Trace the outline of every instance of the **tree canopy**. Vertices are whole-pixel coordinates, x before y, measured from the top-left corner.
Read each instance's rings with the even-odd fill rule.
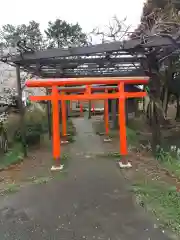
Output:
[[[141,21],[138,27],[135,32],[131,35],[132,38],[143,34],[155,34],[161,32],[168,33],[166,32],[171,33],[176,32],[178,28],[179,30],[180,14],[179,12],[180,8],[180,0],[147,0],[144,4],[143,10],[142,12]]]
[[[7,24],[2,26],[0,33],[1,45],[4,45],[6,47],[15,47],[20,40],[25,40],[27,46],[31,47],[36,50],[43,49],[43,48],[60,47],[83,45],[87,44],[86,38],[86,34],[82,30],[81,26],[77,23],[75,24],[71,24],[61,19],[57,19],[53,22],[49,21],[47,29],[45,29],[43,33],[40,28],[40,24],[33,20],[26,24],[15,25],[11,24]]]
[[[27,45],[32,46],[36,49],[39,49],[42,44],[43,40],[43,38],[42,34],[40,30],[40,24],[35,21],[31,21],[27,24],[21,24],[16,26],[11,24],[3,25],[1,31],[1,35],[2,41],[6,47],[15,47],[18,41],[22,40],[26,40]]]
[[[85,45],[86,43],[86,33],[85,35],[82,31],[82,29],[78,23],[74,24],[70,24],[65,21],[58,19],[57,19],[53,22],[49,21],[47,30],[45,30],[45,33],[49,42],[49,47],[58,47],[70,46]]]

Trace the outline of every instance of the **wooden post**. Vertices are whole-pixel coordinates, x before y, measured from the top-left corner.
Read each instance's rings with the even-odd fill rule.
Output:
[[[109,136],[109,112],[108,99],[105,99],[104,102],[104,114],[105,128],[105,133],[106,137],[104,138],[104,142],[110,142],[111,140]],[[104,92],[108,94],[108,90],[104,90],[106,91]]]
[[[104,114],[105,128],[105,133],[107,137],[109,134],[109,114],[108,110],[109,112],[108,107],[108,99],[105,99],[104,102]]]
[[[91,100],[89,100],[88,103],[88,118],[91,119],[91,107],[92,103],[91,105]]]
[[[67,136],[68,135],[67,132],[67,113],[66,100],[61,100],[61,105],[62,121],[62,135],[63,139],[61,140],[61,144],[65,144],[68,143]],[[63,91],[61,94],[64,95]]]
[[[66,107],[66,103],[63,99],[61,102],[61,106],[62,118],[62,136],[65,137],[67,136],[67,120]]]
[[[83,105],[81,100],[80,102],[80,112],[81,118],[83,115]]]
[[[117,100],[116,99],[112,99],[111,104],[112,104],[111,107],[112,121],[112,127],[113,129],[117,129],[117,124],[118,126],[117,121]]]
[[[25,111],[22,100],[22,90],[21,83],[20,70],[20,66],[18,65],[16,65],[16,69],[17,83],[18,102],[18,105],[20,113],[20,130],[22,145],[24,157],[28,156],[27,155],[27,151],[26,136],[26,130],[24,120]]]
[[[122,81],[119,85],[119,119],[119,136],[120,150],[121,158],[122,158],[119,164],[121,168],[131,167],[131,165],[128,161],[127,163],[126,155],[128,154],[127,140],[126,135],[126,121],[125,104],[125,99],[124,84]]]
[[[95,104],[96,103],[92,102],[92,112],[94,116],[95,114]]]
[[[70,111],[72,111],[73,101],[70,101]]]
[[[58,88],[57,86],[52,86],[52,109],[53,127],[53,155],[55,159],[59,164],[60,158],[60,126],[59,111]]]
[[[72,85],[80,83],[85,85],[87,83],[88,86],[95,83],[99,83],[99,79],[88,78],[80,79],[74,79],[76,80],[71,79],[66,82],[66,80],[62,81],[62,79],[52,80],[48,80],[27,81],[26,84],[27,87],[52,87],[52,96],[32,96],[29,98],[33,101],[40,101],[45,100],[52,101],[53,113],[53,154],[55,159],[60,159],[60,135],[59,116],[58,101],[75,100],[83,101],[88,100],[92,100],[105,99],[103,100],[112,99],[119,99],[119,126],[120,148],[120,153],[122,157],[121,161],[119,163],[120,167],[123,168],[132,167],[125,157],[128,153],[127,143],[126,136],[126,128],[125,105],[125,99],[130,98],[137,98],[146,96],[146,92],[138,92],[134,93],[124,92],[124,85],[126,80],[124,78],[106,79],[106,78],[101,80],[101,84],[118,84],[118,92],[113,94],[106,92],[107,93],[91,94],[91,87],[88,87],[89,90],[82,95],[77,94],[73,95],[58,95],[58,86],[66,85]],[[146,78],[138,79],[130,79],[128,83],[147,83],[148,79]],[[106,110],[105,118],[109,120],[108,117],[108,109],[106,106]],[[51,170],[57,170],[62,169],[61,164],[60,167]],[[106,132],[109,132],[109,127],[106,126]],[[108,105],[108,100],[106,104]]]
[[[48,128],[49,138],[51,141],[52,131],[52,126],[51,128],[52,124],[51,121],[52,123],[51,118],[51,102],[49,101],[47,101],[47,112],[48,124]],[[46,95],[49,95],[49,92],[47,88],[46,91]]]
[[[67,115],[67,119],[69,119],[71,111],[70,106],[70,101],[68,99],[66,102],[66,107]]]

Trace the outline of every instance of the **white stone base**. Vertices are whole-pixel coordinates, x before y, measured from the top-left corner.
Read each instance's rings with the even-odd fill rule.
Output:
[[[121,169],[122,167],[122,169],[125,168],[132,168],[132,164],[129,162],[128,162],[125,164],[120,161],[118,162],[120,163],[118,163]]]
[[[62,140],[61,143],[62,144],[66,144],[70,142],[66,140]]]
[[[111,142],[113,140],[109,138],[105,138],[104,141],[105,142]]]
[[[57,166],[53,165],[51,168],[51,171],[59,171],[63,170],[64,166],[65,165],[61,165]]]
[[[106,134],[104,132],[100,132],[99,135],[102,136]]]

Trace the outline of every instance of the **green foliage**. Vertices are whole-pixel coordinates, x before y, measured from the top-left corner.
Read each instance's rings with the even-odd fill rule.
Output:
[[[9,194],[15,193],[19,191],[20,187],[20,186],[14,183],[13,183],[6,185],[6,187],[4,189],[0,190],[0,195]]]
[[[16,47],[17,42],[21,40],[25,40],[27,44],[27,45],[32,46],[36,49],[39,49],[43,42],[43,38],[40,29],[40,24],[34,21],[30,21],[26,26],[26,24],[22,24],[15,26],[11,24],[9,24],[2,26],[1,35],[1,37],[5,43],[6,46]]]
[[[155,215],[158,220],[159,218],[162,226],[171,229],[179,234],[180,230],[180,203],[179,199],[180,197],[180,193],[178,192],[177,192],[176,188],[163,183],[163,185],[156,183],[158,182],[151,181],[148,181],[144,182],[139,182],[133,186],[133,190],[136,194],[138,202],[142,207],[144,207],[149,210]]]
[[[174,158],[175,159],[171,152],[164,151],[162,148],[157,147],[156,158],[162,162],[173,162]]]
[[[76,45],[74,46],[85,45],[86,43],[86,35],[83,33],[81,28],[79,24],[70,24],[65,21],[58,19],[56,19],[55,22],[50,22],[49,21],[47,30],[45,30],[45,33],[47,37],[50,42],[49,47],[60,47],[69,46]]]
[[[137,132],[132,129],[127,127],[126,129],[127,135],[127,139],[129,144],[133,144],[132,145],[137,143],[138,141],[138,137],[136,133]]]
[[[49,48],[54,47],[61,47],[83,45],[87,44],[87,39],[86,34],[82,32],[82,29],[79,24],[71,24],[65,21],[57,19],[53,22],[49,21],[47,30],[45,30],[46,38],[44,38],[42,33],[40,29],[40,24],[33,20],[26,24],[15,25],[11,24],[7,24],[2,26],[0,33],[0,41],[1,39],[0,45],[8,47],[16,47],[18,41],[25,40],[27,45],[37,50],[43,49],[49,47]]]
[[[26,141],[28,145],[29,146],[36,145],[40,143],[40,139],[43,134],[47,132],[48,128],[48,124],[46,114],[46,112],[39,109],[35,107],[27,109],[26,109],[24,122],[25,120],[26,137]],[[19,115],[14,114],[16,115],[10,115],[6,123],[5,124],[5,128],[7,129],[8,141],[12,144],[15,142],[20,142],[21,140],[20,130],[21,128]]]
[[[3,156],[1,156],[0,163],[0,169],[4,169],[9,166],[13,164],[16,164],[22,161],[23,159],[22,149],[20,144],[16,144]]]
[[[25,121],[26,137],[26,141],[28,146],[36,145],[40,143],[41,135],[43,135],[46,131],[47,133],[47,118],[45,114],[46,113],[42,111],[37,108],[33,108],[31,111],[31,109],[27,110],[27,111],[25,115]],[[21,141],[20,131],[19,128],[15,134],[15,140],[17,141]]]
[[[168,151],[163,150],[162,148],[158,148],[157,150],[156,157],[161,163],[171,174],[175,176],[179,179],[180,177],[180,150],[175,148],[174,147],[176,146],[171,146],[171,149]]]
[[[49,176],[47,177],[42,177],[31,179],[34,181],[31,181],[35,184],[46,184],[51,180],[53,179]]]

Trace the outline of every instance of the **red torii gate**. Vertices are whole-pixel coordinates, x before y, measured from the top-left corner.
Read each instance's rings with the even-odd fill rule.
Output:
[[[124,92],[124,84],[147,84],[149,79],[148,77],[100,77],[98,78],[87,78],[55,79],[49,79],[29,80],[25,83],[27,87],[39,87],[52,88],[51,95],[43,96],[30,96],[30,100],[35,101],[41,101],[45,100],[47,101],[51,101],[52,105],[53,131],[53,156],[56,161],[56,166],[51,168],[52,170],[61,169],[64,167],[60,165],[60,158],[61,154],[60,145],[60,132],[59,105],[59,101],[64,102],[67,100],[98,100],[119,99],[119,126],[120,148],[120,153],[122,157],[127,155],[128,151],[126,135],[126,128],[125,105],[125,98],[138,98],[146,96],[146,92]],[[84,94],[78,95],[79,94],[71,95],[65,95],[66,90],[64,90],[64,94],[59,93],[58,86],[71,86],[74,85],[86,85],[85,89]],[[117,92],[113,93],[108,93],[107,90],[102,93],[93,94],[92,84],[118,84]],[[124,161],[119,162],[121,167],[131,167],[130,163]],[[104,116],[108,116],[107,112]],[[105,109],[107,110],[107,106]],[[107,119],[105,122],[107,123]]]

